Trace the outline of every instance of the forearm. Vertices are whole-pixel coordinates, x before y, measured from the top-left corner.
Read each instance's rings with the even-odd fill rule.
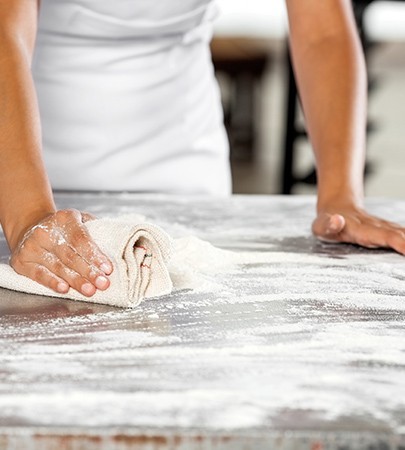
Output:
[[[11,31],[10,38],[2,39],[0,27],[0,220],[11,250],[10,264],[17,273],[28,277],[61,294],[73,288],[90,298],[98,290],[105,290],[111,285],[107,277],[113,270],[111,262],[91,239],[84,224],[90,217],[75,210],[64,210],[56,212],[51,190],[42,161],[41,152],[41,138],[39,114],[30,67],[30,59],[33,49]],[[41,227],[31,228],[41,222]]]
[[[344,20],[335,19],[334,26],[319,27],[318,34],[312,38],[305,28],[291,27],[291,42],[294,64],[307,125],[316,158],[318,181],[318,209],[322,209],[327,205],[336,202],[361,205],[363,198],[363,180],[365,145],[367,81],[364,60],[353,24]],[[324,20],[328,20],[326,12]]]
[[[0,220],[7,240],[11,248],[15,247],[25,230],[50,213],[54,212],[55,208],[50,187],[42,161],[41,150],[41,138],[39,114],[31,72],[29,55],[21,42],[16,37],[8,37],[0,40],[0,216]]]

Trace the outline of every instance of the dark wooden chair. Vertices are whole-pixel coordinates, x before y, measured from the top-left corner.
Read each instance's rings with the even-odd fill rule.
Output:
[[[271,61],[271,42],[267,39],[235,37],[215,37],[212,42],[211,49],[214,66],[217,74],[224,74],[227,78],[229,89],[229,100],[223,104],[224,110],[224,120],[230,142],[231,158],[235,160],[249,161],[253,159],[255,150],[258,118],[257,92],[262,82],[266,69]]]

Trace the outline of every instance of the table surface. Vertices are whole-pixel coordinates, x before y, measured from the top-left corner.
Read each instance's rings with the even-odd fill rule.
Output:
[[[193,235],[234,251],[267,252],[275,256],[270,262],[242,264],[222,273],[207,275],[215,290],[178,292],[162,298],[146,301],[135,309],[127,310],[81,302],[54,299],[0,290],[0,448],[58,448],[62,448],[235,449],[352,449],[403,449],[405,429],[405,260],[395,253],[381,250],[371,251],[354,246],[320,244],[309,233],[314,209],[313,197],[234,197],[222,200],[127,194],[58,194],[57,201],[61,207],[76,207],[105,217],[140,212],[176,237]],[[371,211],[405,223],[405,201],[375,200],[368,203]],[[3,237],[0,243],[1,258],[8,257]]]

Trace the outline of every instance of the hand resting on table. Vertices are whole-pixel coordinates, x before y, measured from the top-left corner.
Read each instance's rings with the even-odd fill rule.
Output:
[[[313,221],[312,229],[315,236],[319,239],[325,242],[338,242],[355,244],[369,248],[390,248],[401,254],[405,254],[405,228],[400,225],[369,214],[361,208],[357,207],[347,207],[341,208],[335,207],[325,209],[318,212],[318,217]]]

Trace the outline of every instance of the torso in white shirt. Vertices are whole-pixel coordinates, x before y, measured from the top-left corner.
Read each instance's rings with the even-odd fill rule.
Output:
[[[44,157],[53,187],[57,189],[90,190],[121,190],[225,195],[230,193],[230,179],[228,157],[228,144],[223,126],[219,92],[214,76],[209,49],[213,21],[216,14],[215,1],[199,0],[42,0],[38,35],[33,70],[39,101],[43,134]]]

